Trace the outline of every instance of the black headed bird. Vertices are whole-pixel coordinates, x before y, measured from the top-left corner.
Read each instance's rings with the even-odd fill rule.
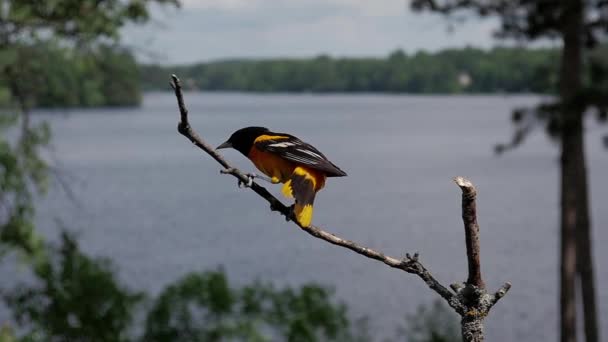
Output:
[[[289,198],[295,198],[294,213],[299,224],[304,227],[310,226],[313,213],[313,204],[316,193],[323,188],[327,177],[340,177],[348,175],[331,162],[319,151],[314,147],[289,134],[272,132],[264,127],[247,127],[238,130],[231,135],[229,139],[218,147],[218,149],[231,147],[237,150],[250,159],[260,171],[270,177],[273,184],[284,183],[282,193]]]

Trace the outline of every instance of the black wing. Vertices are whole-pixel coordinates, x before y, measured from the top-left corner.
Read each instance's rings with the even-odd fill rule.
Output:
[[[269,139],[265,139],[255,143],[256,148],[269,152],[274,153],[285,159],[323,172],[329,177],[339,177],[348,175],[326,158],[323,154],[310,144],[306,143],[295,137],[287,134],[277,133],[268,133],[269,136],[276,136],[282,138]]]

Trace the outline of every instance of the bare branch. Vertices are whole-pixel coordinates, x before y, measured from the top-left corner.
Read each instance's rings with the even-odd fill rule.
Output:
[[[327,232],[313,225],[309,227],[301,227],[304,231],[313,236],[324,240],[332,244],[347,248],[357,253],[382,262],[388,266],[402,270],[406,272],[418,275],[429,287],[447,301],[449,305],[458,312],[462,312],[462,307],[455,298],[455,295],[437,281],[423,265],[419,261],[419,256],[416,252],[412,257],[408,253],[404,259],[398,259],[384,255],[383,253],[361,246],[352,241],[343,239],[333,234]]]
[[[471,182],[462,177],[457,177],[453,179],[462,190],[462,214],[465,230],[467,255],[469,270],[467,283],[454,283],[450,285],[452,292],[438,282],[420,262],[418,252],[413,255],[406,254],[405,258],[398,259],[337,236],[315,226],[303,227],[294,219],[291,207],[286,206],[263,187],[249,179],[246,174],[230,165],[217,151],[203,140],[190,126],[188,119],[188,112],[183,100],[182,90],[180,82],[176,76],[172,75],[172,85],[177,99],[180,112],[180,121],[178,127],[178,131],[198,147],[211,156],[225,168],[220,172],[234,176],[239,182],[248,184],[251,189],[270,203],[271,210],[280,212],[288,221],[292,221],[308,234],[337,246],[343,247],[371,259],[377,260],[391,267],[416,275],[424,281],[428,287],[444,298],[453,309],[462,317],[461,326],[463,341],[468,342],[483,341],[483,321],[492,307],[509,291],[511,284],[506,282],[495,294],[488,294],[481,276],[480,264],[479,231],[476,215],[476,189]]]
[[[455,295],[437,281],[425,267],[420,262],[417,253],[412,256],[408,254],[402,259],[393,258],[382,253],[329,233],[316,226],[302,227],[297,221],[292,218],[292,209],[286,206],[263,187],[253,181],[249,187],[260,196],[269,202],[273,211],[277,211],[293,222],[309,234],[332,244],[346,248],[366,257],[380,261],[389,266],[410,273],[418,275],[429,287],[447,301],[450,306],[460,314],[464,314],[464,308]],[[191,127],[188,121],[188,111],[184,103],[181,85],[180,81],[176,75],[172,75],[171,85],[175,92],[180,113],[180,120],[177,130],[194,144],[212,157],[225,168],[222,173],[232,175],[242,183],[246,183],[250,181],[246,174],[231,165],[212,147],[201,138]]]
[[[457,177],[453,179],[462,191],[462,216],[464,224],[468,267],[468,278],[467,283],[475,286],[481,289],[485,289],[485,285],[481,276],[480,255],[479,232],[479,227],[477,222],[476,207],[476,197],[477,193],[473,184],[468,180],[462,177]]]

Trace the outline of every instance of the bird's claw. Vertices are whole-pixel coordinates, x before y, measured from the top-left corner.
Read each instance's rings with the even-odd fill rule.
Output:
[[[249,188],[252,186],[253,182],[253,181],[256,176],[255,174],[251,174],[247,173],[246,176],[248,180],[246,183],[239,179],[238,183],[238,187],[241,188]]]

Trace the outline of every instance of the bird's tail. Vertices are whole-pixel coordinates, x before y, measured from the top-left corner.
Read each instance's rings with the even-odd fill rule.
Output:
[[[289,180],[284,184],[282,191],[284,195],[290,198],[295,198],[294,212],[296,219],[301,226],[306,227],[310,226],[311,224],[313,213],[313,205],[316,192],[316,186],[319,181],[316,177],[314,173],[308,171],[302,167],[296,167]]]

